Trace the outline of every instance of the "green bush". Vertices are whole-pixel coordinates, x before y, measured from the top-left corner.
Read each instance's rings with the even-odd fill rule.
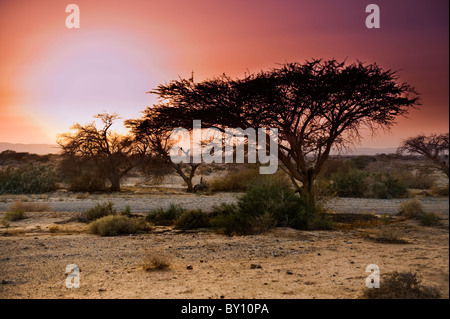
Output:
[[[147,229],[147,224],[143,218],[129,218],[125,216],[115,215],[110,215],[101,218],[93,222],[89,226],[89,231],[94,234],[102,236],[112,236],[134,234],[138,232],[143,231]]]
[[[338,196],[345,197],[363,197],[367,193],[368,189],[367,181],[368,173],[356,169],[352,169],[346,172],[341,170],[332,176],[333,184],[331,186]]]
[[[69,180],[69,190],[76,192],[100,192],[105,191],[106,187],[106,179],[100,176],[95,174],[83,173],[83,174],[71,177]]]
[[[298,229],[310,229],[316,220],[316,226],[320,227],[321,224],[318,218],[318,208],[304,200],[291,190],[267,180],[254,185],[247,190],[246,194],[239,199],[236,205],[230,204],[223,204],[219,207],[215,207],[213,213],[214,217],[211,223],[213,227],[219,228],[223,229],[225,234],[230,235],[247,235],[262,232],[276,226],[281,226],[290,227]]]
[[[419,218],[420,223],[425,226],[435,226],[440,224],[440,220],[438,216],[434,213],[423,213]]]
[[[35,165],[29,164],[16,168],[9,166],[0,170],[0,194],[37,194],[54,191],[56,188],[57,177],[55,171],[50,167],[42,165]]]
[[[109,215],[116,215],[117,213],[113,207],[114,204],[111,202],[107,202],[102,204],[97,204],[92,208],[82,213],[79,217],[79,221],[86,222],[88,222],[96,220]]]
[[[16,221],[21,220],[25,218],[25,211],[20,209],[16,209],[7,212],[4,214],[3,219],[5,222]]]
[[[188,229],[192,229],[205,227],[209,227],[209,216],[200,209],[190,210],[184,212],[175,219],[174,224],[176,228],[187,230]]]
[[[157,225],[172,225],[177,218],[182,214],[183,214],[185,210],[180,206],[178,205],[170,204],[169,208],[166,211],[162,208],[147,213],[146,217],[145,217],[147,221],[152,222]]]

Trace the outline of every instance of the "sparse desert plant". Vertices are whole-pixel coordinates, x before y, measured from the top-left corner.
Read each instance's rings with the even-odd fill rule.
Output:
[[[169,268],[171,263],[172,258],[167,254],[159,251],[153,251],[151,252],[147,251],[142,259],[142,260],[141,264],[144,271],[163,270]]]
[[[147,224],[143,218],[129,218],[124,216],[116,215],[109,215],[96,220],[89,225],[89,232],[102,236],[112,236],[134,234],[141,231],[148,229]]]
[[[376,242],[392,244],[404,244],[408,242],[403,239],[402,238],[400,232],[395,228],[384,225],[382,225],[379,230],[374,239]]]
[[[176,228],[183,229],[185,230],[205,227],[209,227],[209,216],[200,209],[190,210],[184,212],[175,219],[174,224]]]
[[[60,229],[58,225],[51,225],[48,227],[48,231],[51,233],[57,233]]]
[[[169,208],[167,209],[160,208],[156,210],[152,211],[148,213],[147,214],[145,218],[147,221],[155,223],[157,225],[172,225],[177,218],[185,211],[181,206],[173,204],[170,204]]]
[[[396,272],[385,274],[385,277],[380,279],[380,288],[376,288],[366,289],[364,292],[364,297],[370,299],[437,299],[441,297],[439,290],[437,288],[424,285],[422,285],[422,279],[417,273],[407,272]]]
[[[410,218],[416,218],[421,216],[424,212],[424,210],[421,202],[417,199],[415,199],[411,200],[405,201],[401,203],[399,209],[401,217],[402,216]]]
[[[110,215],[116,215],[117,213],[113,207],[114,204],[111,202],[106,202],[101,204],[99,203],[95,205],[95,206],[80,214],[78,220],[82,222],[90,222],[101,218]]]
[[[49,205],[45,203],[33,202],[27,202],[17,201],[9,205],[9,210],[22,210],[26,212],[50,212],[51,210]]]
[[[440,224],[440,220],[439,216],[434,213],[430,213],[424,212],[419,218],[420,223],[424,226],[435,226]]]
[[[347,197],[363,197],[368,190],[367,180],[368,174],[363,171],[355,169],[350,169],[352,170],[344,171],[340,170],[332,176],[333,183],[331,187],[336,192],[338,196]]]
[[[126,206],[124,210],[119,213],[124,216],[131,217],[131,209],[130,205],[126,205]]]
[[[3,217],[3,220],[7,222],[11,222],[21,220],[25,218],[26,218],[25,213],[25,211],[21,209],[14,209],[16,210],[11,210],[5,213]]]
[[[244,168],[240,170],[228,172],[227,174],[219,177],[217,177],[210,182],[210,187],[211,191],[236,192],[241,192],[246,191],[248,186],[259,174],[258,168]]]

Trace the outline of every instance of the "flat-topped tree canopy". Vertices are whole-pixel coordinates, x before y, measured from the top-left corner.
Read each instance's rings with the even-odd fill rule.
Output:
[[[327,61],[315,59],[304,63],[286,63],[270,70],[247,75],[241,79],[233,79],[225,75],[197,83],[191,78],[174,80],[149,92],[159,96],[159,103],[152,107],[165,127],[191,127],[194,119],[200,119],[203,125],[221,129],[258,127],[277,128],[279,139],[279,157],[295,186],[303,185],[302,192],[313,197],[313,182],[328,158],[331,150],[345,147],[359,141],[361,128],[368,128],[374,134],[381,129],[388,129],[396,123],[396,118],[407,114],[410,109],[419,105],[418,94],[413,87],[406,83],[400,82],[396,71],[384,70],[377,64],[367,64],[359,61],[351,64],[334,60]]]

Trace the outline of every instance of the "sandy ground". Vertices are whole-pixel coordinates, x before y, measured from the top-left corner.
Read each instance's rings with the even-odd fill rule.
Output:
[[[406,242],[401,244],[378,243],[371,239],[380,227],[371,227],[348,230],[322,231],[300,231],[287,228],[277,228],[265,234],[246,236],[228,237],[209,230],[182,232],[166,227],[155,227],[152,232],[133,236],[101,237],[86,233],[86,225],[74,222],[58,225],[58,231],[52,234],[48,228],[71,217],[74,213],[62,212],[35,212],[27,214],[28,218],[12,223],[9,229],[0,226],[0,298],[233,298],[361,298],[365,288],[367,264],[376,264],[380,267],[382,285],[384,274],[394,271],[407,271],[416,272],[423,277],[423,284],[437,287],[443,298],[449,298],[449,245],[448,216],[442,215],[442,225],[437,227],[424,227],[411,220],[396,222],[388,226],[396,230]],[[144,271],[141,265],[146,252],[169,255],[171,260],[169,268],[164,270]],[[65,269],[70,263],[80,266],[80,288],[67,289]]]

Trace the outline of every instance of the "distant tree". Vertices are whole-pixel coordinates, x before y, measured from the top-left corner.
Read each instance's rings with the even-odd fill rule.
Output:
[[[125,121],[126,126],[131,129],[134,135],[140,142],[148,147],[147,158],[156,160],[157,159],[164,164],[172,168],[183,180],[187,186],[187,192],[193,192],[194,190],[193,180],[196,171],[200,164],[201,163],[175,163],[171,160],[170,153],[171,148],[174,146],[174,141],[170,137],[173,127],[166,125],[166,123],[171,123],[164,119],[163,115],[159,114],[158,109],[148,108],[144,111],[143,117],[141,119]],[[189,156],[188,151],[180,149],[183,152]]]
[[[326,163],[332,149],[341,149],[359,141],[361,129],[366,127],[374,134],[380,129],[388,129],[394,124],[397,117],[406,115],[410,109],[420,103],[414,88],[407,84],[399,82],[395,71],[381,69],[377,64],[367,64],[359,62],[348,65],[344,62],[313,60],[303,63],[286,63],[278,68],[249,75],[242,79],[231,79],[225,75],[213,79],[195,83],[193,79],[181,79],[159,86],[151,92],[159,96],[159,103],[153,107],[168,127],[191,127],[193,119],[200,119],[204,125],[223,130],[228,127],[245,129],[253,127],[277,128],[279,136],[278,155],[293,184],[298,188],[300,193],[314,200],[313,182]]]
[[[449,178],[449,133],[444,133],[442,134],[432,134],[427,136],[423,134],[413,137],[411,137],[403,141],[397,152],[401,154],[406,153],[419,154],[428,159],[432,166],[440,170]]]
[[[117,114],[112,114],[102,113],[94,117],[102,122],[102,127],[98,128],[94,122],[83,125],[76,123],[71,129],[75,132],[70,132],[65,134],[61,134],[57,141],[61,148],[64,156],[70,159],[78,159],[82,162],[88,162],[98,170],[92,174],[100,174],[110,181],[111,185],[111,191],[120,191],[120,186],[121,180],[131,169],[137,165],[142,153],[145,152],[145,146],[137,143],[133,136],[120,134],[111,130],[112,125],[119,118]]]

